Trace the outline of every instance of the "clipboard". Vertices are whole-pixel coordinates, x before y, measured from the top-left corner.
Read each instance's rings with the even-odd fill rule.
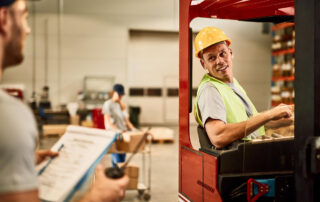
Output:
[[[39,171],[42,170],[41,174],[38,176],[39,186],[39,196],[42,201],[69,201],[73,195],[82,185],[86,180],[89,175],[93,172],[95,167],[100,161],[117,137],[116,132],[77,126],[69,126],[66,131],[66,132],[57,142],[52,148],[53,151],[60,149],[59,156],[42,163],[38,168]]]

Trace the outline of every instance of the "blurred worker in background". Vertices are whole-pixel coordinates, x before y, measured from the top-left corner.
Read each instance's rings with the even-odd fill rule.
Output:
[[[250,140],[256,138],[265,134],[264,126],[272,128],[289,125],[293,123],[293,106],[290,106],[282,104],[274,108],[259,114],[244,90],[239,83],[233,76],[233,66],[232,61],[233,57],[233,53],[230,47],[231,41],[221,29],[213,27],[206,27],[199,32],[195,39],[196,58],[198,57],[203,68],[208,72],[203,77],[198,88],[197,96],[195,106],[195,116],[197,121],[205,130],[214,148],[219,149],[223,148],[238,140]]]
[[[113,87],[112,97],[104,103],[102,111],[104,115],[105,128],[111,130],[118,130],[122,131],[135,130],[135,128],[129,119],[129,115],[126,109],[126,107],[121,98],[125,95],[124,86],[120,84],[115,84]]]
[[[39,201],[37,177],[35,166],[49,156],[55,156],[59,153],[48,151],[36,151],[36,142],[37,136],[36,123],[32,113],[28,107],[20,101],[8,95],[4,91],[0,90],[0,184],[0,201]],[[11,66],[19,64],[23,61],[23,49],[25,40],[30,31],[27,21],[28,13],[25,0],[0,0],[0,79],[2,78],[2,74],[5,69]],[[96,170],[96,179],[90,191],[83,196],[82,201],[119,201],[124,195],[125,188],[128,183],[128,177],[124,177],[118,180],[112,180],[105,177],[103,168],[99,166]]]
[[[136,130],[132,123],[131,123],[129,119],[129,115],[126,109],[126,107],[122,100],[122,98],[125,94],[124,87],[122,84],[116,84],[113,86],[113,90],[111,98],[104,103],[102,110],[104,117],[105,128],[108,130],[112,130],[120,132],[123,132],[131,130]],[[125,160],[125,154],[111,154],[113,166],[116,163],[124,162]]]

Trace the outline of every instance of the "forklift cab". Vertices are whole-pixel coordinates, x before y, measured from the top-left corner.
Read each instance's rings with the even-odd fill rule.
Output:
[[[264,179],[273,182],[274,197],[261,198],[259,201],[294,201],[294,179],[293,175],[294,163],[293,137],[289,137],[269,140],[245,141],[239,140],[222,149],[216,149],[211,143],[204,129],[199,125],[197,129],[200,145],[199,151],[217,158],[217,188],[223,201],[244,201],[248,198],[247,191],[248,187],[246,182],[250,179]],[[252,194],[253,195],[257,195],[258,193]]]
[[[320,149],[315,142],[319,141],[315,136],[320,133],[320,105],[316,103],[320,101],[320,73],[318,65],[320,60],[314,57],[315,52],[320,54],[320,27],[317,23],[320,18],[320,4],[315,0],[307,3],[302,0],[245,0],[225,0],[221,1],[211,0],[180,0],[179,73],[179,201],[296,201],[319,201],[320,194],[315,190],[319,190],[319,181],[320,165],[315,155],[320,153]],[[218,150],[213,147],[203,128],[199,127],[197,129],[200,144],[200,148],[193,148],[190,138],[190,122],[189,118],[192,114],[192,33],[190,26],[191,21],[197,17],[258,22],[269,22],[278,23],[296,21],[296,74],[295,87],[296,91],[295,108],[295,138],[285,138],[269,141],[239,141],[222,150]],[[301,52],[305,49],[303,39],[304,34],[309,36],[307,40],[312,43],[313,51]],[[304,23],[304,18],[313,24],[309,26]],[[308,68],[302,63],[309,58]],[[309,100],[304,99],[311,95]],[[304,102],[309,103],[307,107]]]

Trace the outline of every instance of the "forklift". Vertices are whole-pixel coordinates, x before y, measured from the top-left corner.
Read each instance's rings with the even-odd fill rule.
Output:
[[[315,0],[192,0],[180,0],[179,37],[179,190],[178,197],[179,201],[216,201],[282,201],[313,202],[320,201],[320,99],[320,1]],[[216,150],[211,148],[209,139],[203,134],[203,130],[198,129],[200,148],[193,148],[190,139],[190,123],[189,118],[192,114],[193,105],[192,100],[192,31],[190,27],[190,22],[197,17],[208,18],[258,22],[271,22],[276,24],[284,22],[294,22],[296,32],[295,55],[295,125],[294,138],[284,139],[277,141],[263,141],[258,144],[250,142],[240,142],[236,146],[226,150]]]

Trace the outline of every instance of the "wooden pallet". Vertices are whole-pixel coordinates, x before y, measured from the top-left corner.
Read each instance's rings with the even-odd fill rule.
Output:
[[[44,125],[42,126],[43,130],[43,137],[56,136],[61,136],[65,133],[66,129],[69,126],[65,124],[59,124],[57,125]]]
[[[172,139],[160,139],[156,140],[154,139],[153,138],[152,143],[154,143],[158,144],[156,143],[161,144],[174,143],[174,140]]]
[[[152,143],[173,143],[174,141],[174,134],[172,129],[165,127],[152,127],[149,133],[152,137]],[[147,128],[143,128],[140,130],[144,131],[148,129]]]

